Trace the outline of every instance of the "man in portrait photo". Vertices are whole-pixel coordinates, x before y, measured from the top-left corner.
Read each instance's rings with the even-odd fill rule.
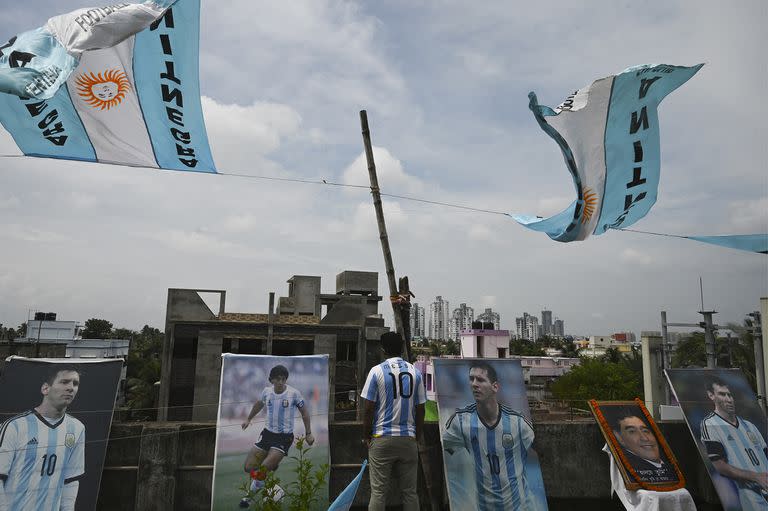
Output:
[[[77,419],[65,412],[76,396],[80,385],[80,372],[76,367],[52,364],[41,386],[42,400],[38,406],[7,420],[0,428],[0,511],[74,511],[79,487],[79,481],[85,473],[85,426]]]
[[[652,430],[644,418],[641,410],[637,407],[626,406],[611,411],[612,415],[611,425],[614,435],[620,444],[629,463],[642,481],[649,483],[657,483],[674,482],[678,480],[676,473],[670,462],[662,457],[658,442]]]
[[[718,377],[709,377],[706,387],[706,394],[714,409],[700,423],[700,435],[710,461],[719,474],[733,481],[737,489],[741,508],[747,511],[768,510],[768,447],[758,428],[751,422],[737,415],[735,400],[727,383]]]
[[[530,489],[526,478],[525,467],[529,450],[534,440],[534,433],[531,423],[523,414],[498,401],[497,396],[501,386],[496,370],[489,363],[479,360],[470,361],[468,381],[475,402],[456,410],[446,422],[443,437],[443,447],[448,457],[464,449],[474,461],[474,480],[477,498],[476,507],[479,511],[501,509],[530,510],[538,509],[536,497]]]

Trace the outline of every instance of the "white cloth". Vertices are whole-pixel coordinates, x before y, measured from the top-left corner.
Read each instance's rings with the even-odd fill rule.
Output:
[[[641,489],[634,491],[627,490],[622,475],[610,449],[606,443],[602,450],[608,454],[610,461],[610,467],[611,489],[612,493],[616,493],[626,509],[630,511],[697,511],[694,502],[687,489],[683,488],[674,491],[662,492]]]

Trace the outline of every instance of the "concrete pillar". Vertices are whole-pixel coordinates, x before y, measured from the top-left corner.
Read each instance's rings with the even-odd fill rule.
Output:
[[[135,509],[143,511],[164,511],[174,509],[174,499],[176,491],[176,468],[178,464],[178,425],[146,425],[143,430],[141,438],[136,488],[136,501]]]
[[[161,373],[158,406],[158,421],[166,421],[168,418],[168,408],[170,392],[170,384],[173,365],[174,338],[174,324],[166,320],[165,335],[165,341],[163,345],[163,349],[161,363]],[[170,295],[169,293],[168,304],[170,308]]]
[[[192,421],[216,421],[218,409],[219,389],[221,376],[222,334],[215,332],[205,332],[201,331],[198,336],[193,405]]]
[[[334,385],[335,379],[336,357],[336,352],[337,334],[317,334],[314,340],[314,354],[325,354],[329,355],[329,369],[328,371],[329,379],[328,383],[329,387],[328,420],[330,424],[334,419],[336,390]]]
[[[662,370],[662,361],[663,353],[662,348],[663,338],[656,333],[644,332],[641,338],[642,346],[643,376],[643,380],[645,400],[645,406],[657,421],[659,418],[659,405],[664,403],[664,395],[665,391],[664,378]]]

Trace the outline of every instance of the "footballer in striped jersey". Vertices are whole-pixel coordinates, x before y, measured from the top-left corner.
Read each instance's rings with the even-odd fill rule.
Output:
[[[277,365],[270,370],[269,379],[271,386],[264,387],[260,400],[254,404],[246,420],[241,426],[244,431],[256,415],[266,408],[266,421],[258,442],[251,448],[244,463],[244,470],[252,476],[250,491],[254,493],[263,487],[266,473],[260,470],[261,466],[268,472],[277,470],[280,463],[287,453],[294,440],[294,421],[298,412],[303,422],[306,442],[310,446],[315,442],[311,430],[310,416],[301,393],[287,384],[289,373],[285,366]],[[251,499],[245,496],[239,504],[245,509],[251,505]],[[277,491],[282,492],[281,488],[277,487]]]
[[[538,510],[537,499],[528,486],[525,473],[525,467],[528,451],[534,441],[534,433],[531,424],[522,414],[496,401],[500,386],[495,369],[487,362],[475,361],[470,365],[469,380],[475,403],[459,409],[447,420],[442,440],[444,449],[450,456],[463,448],[474,461],[474,476],[477,501],[476,508],[481,511],[502,509],[529,510]]]
[[[714,405],[714,411],[703,419],[700,426],[701,438],[706,448],[708,456],[716,470],[723,476],[731,479],[736,485],[742,509],[749,511],[768,510],[768,448],[765,440],[756,426],[751,422],[736,415],[735,401],[727,384],[718,378],[711,378],[707,386],[707,395]]]
[[[80,480],[84,476],[85,427],[78,419],[66,413],[67,407],[72,403],[79,389],[80,375],[76,368],[53,365],[41,387],[42,400],[39,406],[6,421],[0,429],[0,511],[74,511]]]

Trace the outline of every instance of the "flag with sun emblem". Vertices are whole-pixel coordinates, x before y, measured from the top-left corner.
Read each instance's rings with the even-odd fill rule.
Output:
[[[538,104],[535,93],[531,92],[529,106],[541,128],[559,145],[577,192],[577,199],[565,210],[549,218],[521,215],[512,215],[518,222],[531,229],[546,233],[556,241],[567,242],[586,239],[590,234],[601,234],[610,229],[630,226],[647,214],[656,201],[660,170],[660,150],[657,105],[671,92],[691,78],[704,64],[691,67],[664,65],[647,65],[632,67],[617,75],[597,80],[589,86],[576,91],[555,109]]]
[[[79,10],[49,19],[44,27],[18,35],[0,48],[0,120],[25,155],[212,173],[216,172],[209,145],[201,107],[198,74],[200,0],[154,0],[139,4],[121,3],[106,7]]]

